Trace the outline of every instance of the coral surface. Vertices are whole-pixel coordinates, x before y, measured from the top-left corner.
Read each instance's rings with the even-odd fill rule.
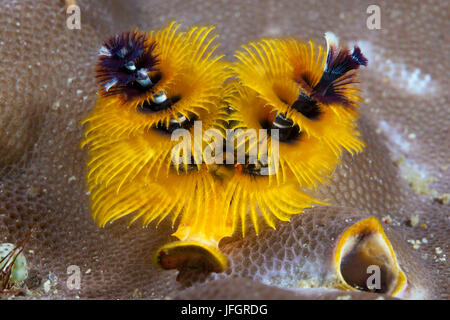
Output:
[[[368,1],[243,1],[239,0],[221,1],[180,0],[168,1],[76,1],[81,9],[81,29],[67,29],[64,1],[2,0],[0,4],[0,56],[0,232],[1,242],[18,243],[34,227],[24,252],[30,269],[25,297],[68,298],[277,298],[301,299],[376,298],[376,294],[309,287],[324,287],[327,272],[325,259],[333,237],[352,223],[373,215],[379,219],[396,253],[399,264],[408,279],[408,297],[425,298],[449,298],[448,238],[450,229],[448,196],[450,180],[448,171],[450,114],[448,110],[449,44],[448,1],[381,1],[381,30],[369,30],[366,25]],[[142,30],[157,29],[176,19],[186,31],[191,25],[216,25],[222,45],[218,50],[230,57],[240,44],[266,37],[291,35],[321,43],[325,31],[332,30],[346,45],[358,44],[371,64],[359,72],[362,94],[360,129],[366,149],[356,156],[344,156],[341,166],[334,172],[332,183],[321,188],[315,196],[328,201],[334,206],[313,208],[272,230],[263,230],[258,237],[224,239],[220,245],[228,255],[230,267],[225,273],[199,278],[195,275],[175,281],[176,272],[157,269],[150,261],[154,250],[172,239],[170,224],[127,227],[126,220],[99,229],[91,218],[85,180],[87,155],[78,146],[83,133],[80,121],[93,108],[97,90],[94,75],[97,53],[104,40],[119,32],[137,27]],[[81,269],[80,289],[67,286],[67,268],[74,265]]]

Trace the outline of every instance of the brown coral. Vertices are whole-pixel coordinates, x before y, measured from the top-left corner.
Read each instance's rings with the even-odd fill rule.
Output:
[[[449,190],[448,140],[450,117],[447,111],[448,97],[445,86],[450,70],[446,56],[449,41],[446,2],[381,2],[382,30],[366,30],[366,9],[370,3],[361,1],[322,2],[304,1],[301,7],[294,1],[260,1],[257,6],[249,2],[165,1],[149,6],[145,1],[78,1],[82,14],[82,30],[68,30],[65,25],[64,2],[46,1],[1,1],[0,62],[0,143],[0,234],[3,242],[18,243],[32,226],[36,228],[24,254],[43,282],[51,279],[51,290],[45,292],[42,287],[32,290],[31,294],[59,298],[132,298],[137,287],[142,298],[175,297],[196,297],[192,289],[182,287],[189,283],[206,297],[242,297],[242,291],[223,295],[217,288],[234,287],[230,276],[249,278],[245,283],[246,292],[260,293],[262,297],[268,297],[267,285],[260,284],[258,263],[269,266],[274,274],[287,268],[299,282],[309,279],[305,272],[295,270],[294,266],[301,263],[301,239],[307,234],[313,239],[320,239],[321,231],[313,223],[321,220],[325,228],[335,221],[324,217],[324,212],[332,212],[336,220],[349,212],[356,217],[376,216],[382,222],[396,252],[401,266],[411,284],[422,289],[422,298],[449,298],[448,263],[449,205],[433,200]],[[117,32],[137,26],[142,29],[158,28],[175,17],[186,26],[193,24],[215,24],[222,35],[223,51],[230,56],[243,43],[264,36],[295,35],[320,41],[325,30],[332,30],[346,42],[358,42],[371,62],[370,68],[361,72],[363,95],[361,127],[362,137],[367,146],[365,152],[353,158],[344,157],[343,166],[334,173],[334,183],[321,189],[320,194],[338,207],[314,209],[295,219],[292,224],[280,226],[278,232],[268,231],[259,238],[233,239],[221,245],[229,254],[232,267],[222,280],[208,279],[201,285],[192,277],[189,281],[175,282],[175,273],[158,270],[150,263],[152,251],[169,239],[170,226],[162,225],[156,230],[118,224],[103,230],[97,228],[90,217],[84,182],[85,154],[77,147],[82,134],[79,121],[93,106],[95,96],[94,69],[97,51],[103,40]],[[68,290],[66,268],[77,264],[82,271],[81,290]],[[367,293],[324,291],[327,297],[335,298],[348,295],[352,298],[367,297]],[[295,299],[300,296],[290,290],[276,289],[274,297]],[[417,178],[427,182],[429,192],[415,193]],[[315,242],[309,249],[310,262],[323,244]],[[412,228],[405,223],[416,214],[420,222]],[[286,286],[280,273],[280,281],[268,284],[277,287]],[[415,180],[407,179],[411,169],[417,173]],[[267,241],[276,244],[267,249]],[[314,292],[301,290],[308,296]],[[251,260],[240,258],[249,255]]]

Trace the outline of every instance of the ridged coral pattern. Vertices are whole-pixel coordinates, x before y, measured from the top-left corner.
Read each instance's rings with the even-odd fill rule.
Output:
[[[32,226],[37,227],[24,252],[31,266],[30,279],[42,281],[28,281],[33,296],[53,298],[132,298],[195,297],[194,291],[208,298],[218,297],[237,284],[229,275],[249,278],[233,298],[245,298],[250,291],[267,297],[264,272],[283,277],[285,269],[299,282],[305,279],[306,272],[296,272],[294,266],[318,263],[322,245],[316,241],[323,239],[314,222],[321,221],[326,229],[336,224],[349,210],[341,208],[320,210],[335,210],[336,219],[324,219],[317,208],[297,217],[276,232],[268,230],[261,238],[233,239],[222,246],[230,256],[231,273],[222,280],[200,285],[192,279],[192,291],[174,281],[175,273],[159,270],[151,264],[151,254],[156,248],[170,240],[171,229],[168,224],[149,230],[120,223],[101,229],[96,227],[90,216],[84,180],[86,157],[77,144],[83,134],[79,122],[93,106],[96,96],[96,87],[93,75],[99,46],[107,37],[138,24],[143,29],[159,28],[175,16],[186,26],[190,24],[216,24],[221,34],[223,52],[230,55],[243,43],[265,36],[290,34],[321,41],[324,30],[333,30],[345,42],[362,41],[373,49],[363,50],[370,60],[370,68],[361,73],[361,87],[363,91],[362,116],[359,122],[363,140],[366,144],[365,152],[353,158],[344,155],[341,166],[333,176],[333,184],[323,187],[317,195],[337,205],[356,210],[355,216],[376,216],[383,224],[409,281],[424,290],[424,298],[448,298],[448,261],[442,258],[445,253],[448,260],[449,208],[439,196],[449,189],[449,172],[446,168],[450,150],[442,146],[448,139],[449,118],[445,82],[449,77],[449,69],[445,62],[446,44],[444,31],[450,29],[445,2],[379,2],[383,9],[382,30],[365,31],[366,9],[370,2],[331,1],[327,2],[304,1],[301,6],[309,10],[298,10],[298,3],[291,1],[261,1],[257,7],[241,1],[214,2],[164,1],[150,7],[143,1],[77,1],[83,10],[82,30],[66,30],[62,2],[25,0],[20,2],[2,1],[0,19],[4,24],[0,31],[0,53],[3,58],[0,67],[0,164],[0,234],[3,242],[18,243]],[[417,191],[415,182],[405,180],[402,171],[406,162],[412,164],[434,179],[428,186],[438,194]],[[82,271],[81,290],[69,291],[65,284],[69,265],[79,265]],[[321,297],[320,293],[296,293],[281,289],[282,282],[271,282],[268,287],[281,298]],[[415,75],[418,85],[426,84],[428,95],[420,95],[400,76]],[[309,254],[300,248],[304,234],[308,234]],[[419,215],[419,223],[412,228],[406,222],[414,215]],[[46,293],[41,285],[51,277],[52,289]],[[326,291],[328,299],[342,296],[342,292]],[[416,249],[406,240],[421,240],[421,245]],[[350,293],[352,298],[362,297],[368,293]],[[269,241],[270,249],[261,247]],[[404,161],[396,160],[399,153]]]

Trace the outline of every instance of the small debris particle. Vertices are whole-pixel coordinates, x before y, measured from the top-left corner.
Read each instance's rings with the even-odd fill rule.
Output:
[[[69,183],[76,180],[76,177],[75,176],[71,176],[70,178],[69,176],[68,183]]]
[[[435,201],[443,205],[445,205],[449,203],[450,199],[450,193],[444,193],[439,195],[434,198]]]
[[[425,224],[421,224],[420,227],[426,229],[427,228],[427,224],[423,223]]]
[[[90,268],[86,270],[85,274],[90,274],[91,273],[91,269]]]
[[[415,227],[419,222],[419,215],[414,215],[410,217],[408,221],[408,225],[412,227]]]
[[[414,133],[410,133],[408,136],[409,139],[415,139],[416,138],[416,134]]]
[[[420,248],[421,240],[416,240],[410,239],[408,240],[407,241],[407,242],[412,244],[413,248],[416,250]]]
[[[52,284],[57,284],[58,280],[58,278],[54,273],[50,272],[48,277]]]
[[[52,106],[53,111],[54,110],[58,110],[60,106],[60,102],[59,100],[55,102],[54,102]]]
[[[50,280],[47,280],[44,284],[44,292],[47,293],[50,291],[51,283],[50,285]]]
[[[441,254],[442,253],[442,249],[440,247],[436,247],[435,250],[435,251],[437,254]]]
[[[136,288],[133,293],[133,297],[138,298],[142,297],[142,294],[138,288]]]
[[[402,156],[395,160],[396,164],[399,166],[401,175],[408,183],[412,190],[418,195],[425,195],[434,197],[437,193],[437,191],[430,188],[430,184],[434,182],[436,178],[417,169],[415,165],[410,163]]]
[[[389,216],[385,216],[381,219],[383,220],[385,224],[387,224],[391,223],[392,220],[390,216],[388,215]]]

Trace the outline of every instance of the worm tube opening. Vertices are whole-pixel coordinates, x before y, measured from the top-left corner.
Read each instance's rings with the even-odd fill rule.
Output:
[[[338,275],[340,286],[345,289],[373,292],[387,294],[394,296],[399,294],[406,286],[406,276],[400,268],[397,261],[394,251],[379,222],[376,218],[372,217],[358,222],[349,227],[342,235],[339,239],[335,254],[335,267]]]
[[[176,241],[164,245],[157,250],[154,256],[154,263],[164,269],[175,269],[179,270],[181,274],[187,271],[194,269],[207,274],[211,272],[221,273],[227,268],[227,260],[223,253],[219,250],[217,245],[203,241]]]

